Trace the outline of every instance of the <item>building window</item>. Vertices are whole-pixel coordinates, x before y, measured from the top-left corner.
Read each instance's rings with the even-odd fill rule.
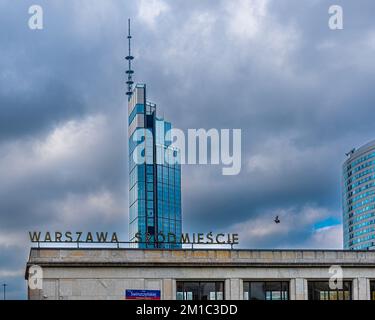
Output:
[[[246,300],[289,300],[289,281],[253,281],[249,282],[247,281],[243,283],[243,299]]]
[[[330,288],[330,284],[329,281],[308,281],[308,292],[309,300],[352,300],[352,286],[351,281],[343,281],[342,288]]]
[[[177,281],[177,294],[176,299],[179,300],[224,300],[224,282],[218,281]]]
[[[371,300],[374,300],[375,302],[375,281],[373,280],[374,281],[370,281],[370,290]]]

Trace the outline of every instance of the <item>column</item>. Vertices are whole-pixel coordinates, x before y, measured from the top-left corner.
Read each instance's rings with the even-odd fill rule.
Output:
[[[365,278],[358,278],[358,299],[361,300],[368,300],[370,299],[369,280]]]
[[[352,299],[355,300],[359,300],[359,282],[357,278],[355,278],[354,280],[353,278],[352,287]]]
[[[295,300],[306,300],[308,299],[307,284],[307,280],[306,280],[302,278],[296,278],[295,281]]]
[[[172,279],[163,279],[163,300],[175,300],[176,298],[175,294],[173,297],[173,283]]]
[[[230,296],[229,300],[242,300],[241,284],[241,280],[239,279],[229,279],[230,291]]]

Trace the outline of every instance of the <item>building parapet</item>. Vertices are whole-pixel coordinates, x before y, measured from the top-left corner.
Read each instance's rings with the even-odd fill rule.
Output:
[[[215,249],[188,249],[168,250],[146,249],[86,248],[82,249],[72,248],[31,248],[29,260],[26,266],[35,265],[54,267],[79,267],[86,266],[101,267],[146,266],[153,267],[157,266],[194,267],[209,266],[213,267],[250,266],[258,267],[277,266],[282,267],[325,266],[334,265],[362,267],[375,266],[375,251],[354,251],[332,250],[243,250],[237,249],[233,250]]]

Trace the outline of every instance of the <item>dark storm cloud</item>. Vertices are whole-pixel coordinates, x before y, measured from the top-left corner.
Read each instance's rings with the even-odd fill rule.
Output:
[[[0,62],[1,71],[0,84],[0,94],[2,115],[0,121],[0,139],[2,140],[49,130],[61,122],[106,108],[107,112],[123,105],[123,96],[121,91],[123,76],[117,68],[121,64],[125,49],[124,28],[113,16],[114,11],[104,5],[104,11],[113,17],[100,17],[100,11],[90,10],[84,1],[76,1],[56,2],[52,4],[48,1],[41,1],[37,3],[44,8],[44,19],[45,29],[41,31],[31,31],[28,27],[28,7],[35,2],[27,1],[5,1],[4,8],[6,8],[1,24],[3,30],[0,40],[2,50]],[[80,6],[85,7],[80,13]],[[103,92],[108,93],[104,98]]]
[[[3,95],[2,100],[3,105],[2,112],[2,116],[0,120],[0,134],[1,140],[3,140],[35,134],[35,133],[44,132],[51,128],[68,117],[79,116],[82,102],[74,96],[70,90],[65,88],[63,83],[47,84],[46,90],[38,94],[16,96],[7,96]],[[51,106],[51,101],[55,102]],[[47,90],[48,95],[45,94]],[[55,123],[50,122],[55,121]]]
[[[242,128],[242,170],[239,176],[222,176],[219,166],[183,166],[183,218],[185,231],[229,230],[240,233],[242,247],[340,247],[340,174],[345,152],[374,138],[373,116],[375,68],[373,57],[375,53],[375,27],[372,15],[375,5],[370,1],[334,1],[344,7],[344,31],[328,30],[328,1],[303,2],[298,0],[174,1],[159,0],[141,1],[91,1],[85,0],[37,1],[44,9],[44,31],[32,31],[27,28],[28,7],[36,1],[9,1],[0,1],[2,16],[0,27],[0,274],[7,275],[13,285],[13,297],[22,297],[22,280],[7,271],[23,269],[28,246],[25,235],[31,229],[116,230],[126,239],[127,225],[127,115],[124,90],[126,39],[126,18],[132,17],[135,79],[148,84],[148,98],[157,103],[160,112],[178,128]],[[283,223],[276,227],[271,223],[278,213]]]
[[[126,153],[121,147],[125,138],[124,134],[121,129],[123,124],[115,119],[111,120],[111,132],[108,132],[108,121],[96,126],[98,122],[94,119],[81,129],[73,126],[74,142],[64,144],[65,137],[72,138],[68,136],[70,130],[65,130],[54,132],[53,139],[43,142],[41,151],[36,154],[35,150],[27,151],[28,143],[21,144],[19,149],[24,149],[22,153],[17,152],[13,154],[10,147],[6,151],[13,157],[27,157],[18,163],[13,165],[7,161],[5,152],[3,152],[4,166],[8,164],[8,168],[2,171],[3,177],[9,179],[8,184],[1,186],[0,191],[2,198],[2,228],[13,229],[25,228],[32,226],[48,225],[61,217],[63,222],[64,216],[60,217],[58,208],[51,208],[50,204],[56,205],[62,200],[71,195],[84,196],[99,193],[103,190],[110,190],[116,196],[125,198],[121,204],[125,205],[126,194],[124,184],[126,177],[126,165],[124,159]],[[82,135],[87,139],[94,139],[94,145],[87,147],[83,145]],[[50,162],[43,160],[43,154],[48,151],[52,153]],[[73,154],[60,155],[64,148],[73,148]],[[62,161],[54,157],[60,156],[64,157]],[[84,156],[78,153],[85,150]],[[97,134],[95,130],[104,130]],[[58,149],[50,151],[54,146]],[[85,130],[89,130],[86,135]],[[27,179],[22,179],[23,175]],[[15,178],[15,182],[10,179]]]
[[[24,269],[25,262],[28,259],[29,249],[26,245],[22,247],[17,245],[15,246],[5,247],[1,247],[0,262],[0,284],[7,284],[6,295],[8,299],[25,299],[27,290],[26,282],[24,279],[25,270]]]

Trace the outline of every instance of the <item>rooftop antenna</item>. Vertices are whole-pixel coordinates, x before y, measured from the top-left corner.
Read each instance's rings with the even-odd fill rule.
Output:
[[[347,157],[352,155],[352,153],[353,155],[356,149],[354,148],[347,153],[344,154],[347,156]]]
[[[131,63],[134,58],[131,54],[131,41],[132,35],[131,37],[130,23],[130,19],[128,19],[128,37],[127,35],[128,43],[128,54],[125,58],[128,62],[128,70],[126,70],[127,78],[126,85],[127,83],[127,90],[126,95],[130,98],[133,92],[132,89],[133,83],[132,76],[134,73],[134,71],[132,69]]]
[[[5,282],[3,285],[2,283],[3,289],[3,299],[5,302],[6,298],[6,287],[8,286]]]

